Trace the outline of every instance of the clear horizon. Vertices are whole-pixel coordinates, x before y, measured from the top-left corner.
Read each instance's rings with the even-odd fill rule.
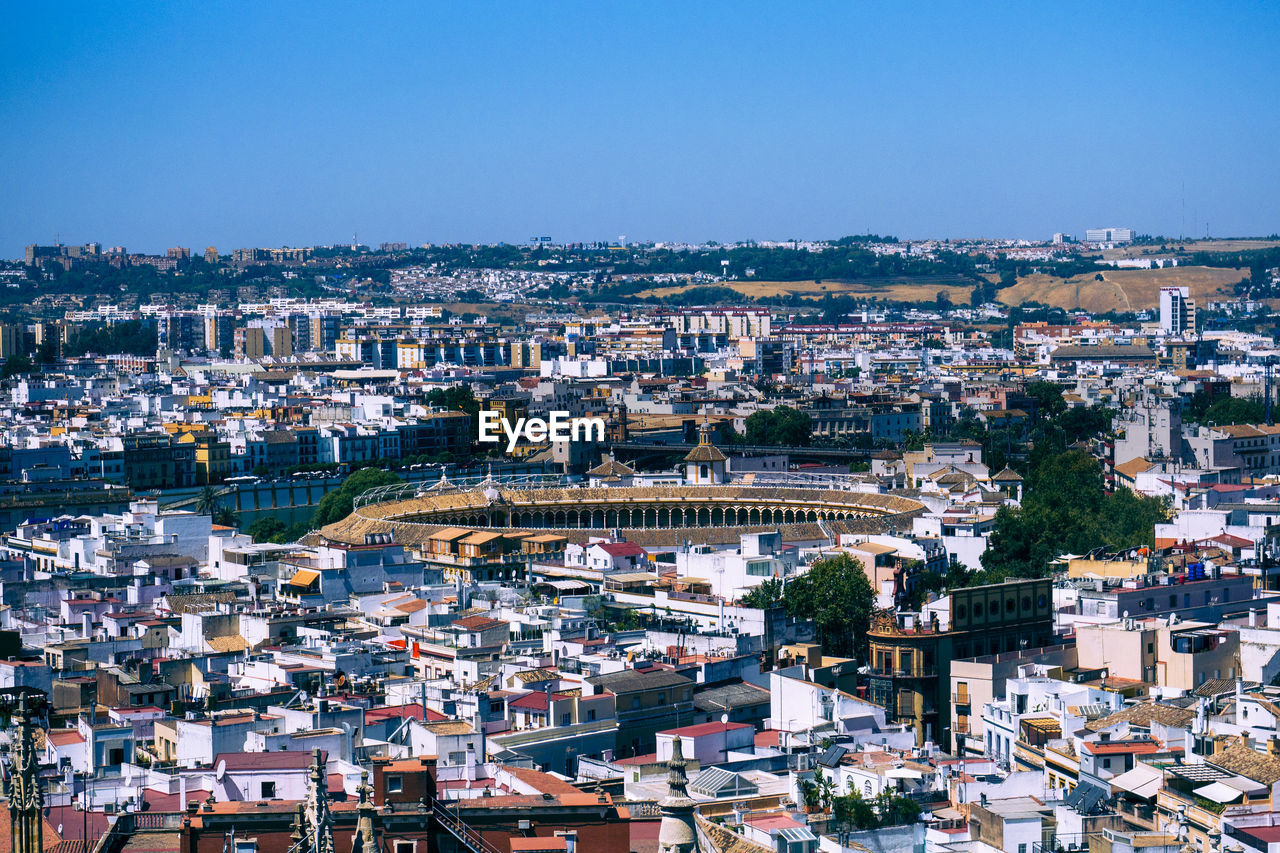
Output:
[[[984,4],[820,4],[797,11],[764,4],[520,7],[387,5],[368,15],[334,3],[190,7],[129,3],[16,9],[0,40],[1,120],[10,131],[0,143],[6,203],[0,210],[0,257],[18,258],[26,244],[102,242],[136,251],[350,243],[521,243],[536,235],[567,243],[615,240],[674,242],[821,239],[871,232],[911,239],[1048,239],[1053,232],[1115,226],[1172,237],[1265,236],[1280,232],[1280,115],[1272,108],[1280,76],[1280,6],[1264,3],[1136,4],[1020,9]]]

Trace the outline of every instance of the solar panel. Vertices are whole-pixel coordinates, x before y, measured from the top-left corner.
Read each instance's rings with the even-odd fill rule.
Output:
[[[1073,808],[1080,814],[1085,815],[1092,814],[1099,804],[1110,796],[1109,792],[1099,787],[1082,780],[1068,796],[1065,801],[1066,805]]]
[[[846,748],[838,745],[832,745],[825,751],[817,762],[822,766],[830,768],[838,765],[843,757],[850,751]]]

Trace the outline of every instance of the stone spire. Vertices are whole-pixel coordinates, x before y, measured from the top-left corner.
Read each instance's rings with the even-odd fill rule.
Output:
[[[326,775],[321,750],[317,748],[313,752],[313,764],[311,768],[307,794],[303,810],[304,828],[303,853],[335,853],[332,815],[330,809]]]
[[[358,789],[359,798],[357,827],[352,843],[352,853],[378,853],[378,847],[375,838],[375,831],[374,820],[376,812],[376,808],[371,801],[371,795],[373,790],[368,781],[369,775],[367,770],[362,770],[361,777],[361,783]]]
[[[686,762],[683,757],[681,737],[675,736],[672,743],[672,756],[668,764],[668,794],[659,803],[661,818],[659,837],[659,853],[696,853],[699,849],[693,815],[696,804],[687,794]]]
[[[10,771],[6,791],[11,820],[12,853],[43,853],[43,793],[39,778],[39,765],[33,735],[37,724],[37,699],[24,692],[18,694],[16,707],[13,712],[17,728],[13,742]]]

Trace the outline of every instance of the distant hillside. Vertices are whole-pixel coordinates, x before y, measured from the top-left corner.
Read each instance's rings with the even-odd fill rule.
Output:
[[[953,304],[968,305],[975,282],[962,275],[943,274],[939,275],[900,276],[850,281],[830,280],[775,281],[753,280],[717,282],[716,286],[732,289],[745,297],[764,300],[793,295],[817,299],[829,294],[835,296],[874,297],[885,300],[903,302],[935,302],[939,292],[946,292]],[[638,297],[666,297],[689,290],[693,285],[655,287],[639,292]]]
[[[1171,268],[1145,270],[1113,269],[1061,279],[1041,274],[1020,277],[1016,285],[1000,290],[998,297],[1001,303],[1012,306],[1033,302],[1069,310],[1078,308],[1089,312],[1132,311],[1159,309],[1159,288],[1167,286],[1187,286],[1198,305],[1203,306],[1208,298],[1232,297],[1232,287],[1250,272],[1247,268],[1218,268],[1182,266]]]

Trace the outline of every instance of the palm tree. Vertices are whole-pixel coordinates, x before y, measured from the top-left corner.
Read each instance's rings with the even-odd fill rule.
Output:
[[[195,503],[197,514],[212,515],[215,510],[215,505],[217,494],[212,485],[205,485]]]
[[[229,507],[220,507],[212,515],[212,522],[216,525],[235,528],[238,528],[238,517],[234,510]]]

